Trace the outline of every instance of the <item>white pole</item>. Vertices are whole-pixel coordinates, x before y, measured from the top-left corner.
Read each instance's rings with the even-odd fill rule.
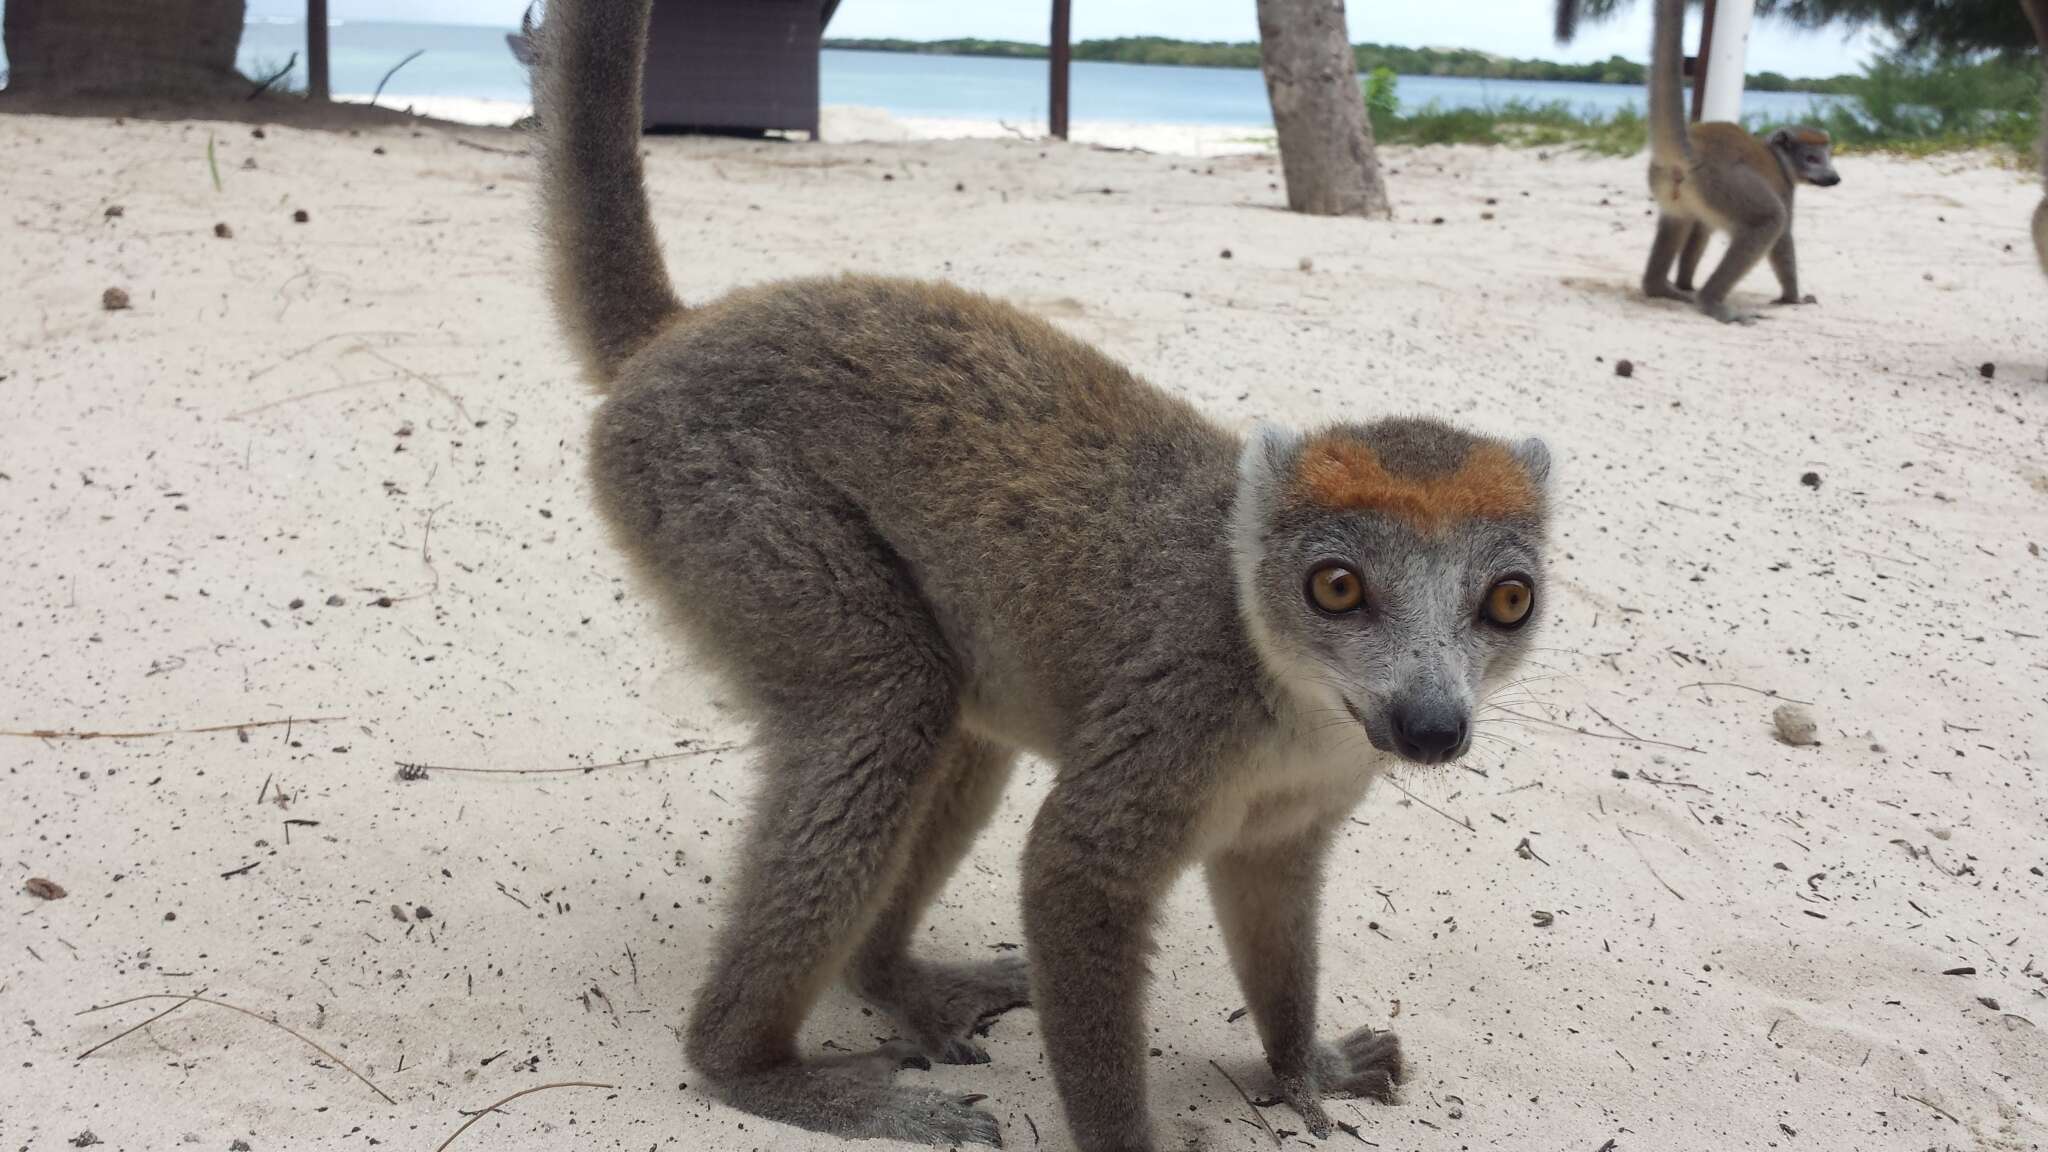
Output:
[[[1739,122],[1741,115],[1741,101],[1746,73],[1746,51],[1755,0],[1717,0],[1710,52],[1706,62],[1707,74],[1701,113],[1702,121]]]

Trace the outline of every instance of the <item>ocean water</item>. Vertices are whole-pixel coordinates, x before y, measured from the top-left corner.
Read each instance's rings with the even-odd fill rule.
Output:
[[[899,116],[1026,121],[1046,116],[1047,68],[1045,61],[826,50],[821,60],[821,91],[824,104],[877,107]],[[393,75],[385,86],[385,103],[402,105],[408,96],[527,102],[530,98],[525,71],[511,55],[505,37],[511,28],[349,21],[330,28],[330,78],[335,93],[369,94],[386,71],[416,49],[423,52]],[[1255,70],[1151,66],[1075,61],[1071,75],[1071,116],[1076,120],[1270,127],[1270,113],[1261,75]],[[1637,86],[1405,76],[1398,83],[1402,107],[1490,107],[1512,100],[1567,103],[1580,110],[1641,106],[1644,92]],[[268,76],[299,52],[291,83],[305,83],[303,25],[278,22],[247,25],[239,53],[240,68],[249,75]],[[1745,96],[1746,115],[1793,119],[1829,98],[1800,93],[1750,93]]]

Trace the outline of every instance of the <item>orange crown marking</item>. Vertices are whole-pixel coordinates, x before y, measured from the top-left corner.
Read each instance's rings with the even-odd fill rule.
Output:
[[[1825,131],[1814,129],[1801,128],[1792,130],[1790,134],[1794,140],[1802,144],[1812,146],[1822,146],[1831,144],[1831,137]]]
[[[1337,509],[1368,510],[1390,516],[1417,532],[1436,534],[1458,521],[1477,518],[1501,519],[1534,517],[1539,505],[1539,495],[1525,468],[1501,444],[1483,443],[1472,448],[1456,471],[1429,477],[1397,476],[1387,471],[1371,448],[1353,439],[1330,437],[1311,441],[1304,449],[1295,479],[1301,492],[1313,502]]]

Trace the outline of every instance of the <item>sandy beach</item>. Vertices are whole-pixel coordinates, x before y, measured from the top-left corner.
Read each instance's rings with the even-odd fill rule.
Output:
[[[1403,770],[1375,790],[1341,840],[1324,922],[1324,1029],[1397,1028],[1416,1070],[1400,1105],[1335,1105],[1363,1147],[1408,1150],[2042,1149],[2048,1137],[2048,300],[2025,233],[2037,180],[1979,157],[1841,159],[1842,185],[1800,194],[1797,238],[1807,306],[1732,328],[1634,294],[1651,228],[1640,160],[1474,147],[1384,150],[1396,218],[1382,223],[1287,214],[1274,157],[1146,131],[1057,145],[994,129],[954,141],[852,115],[824,144],[648,139],[651,191],[678,289],[691,301],[770,278],[845,270],[948,278],[1032,308],[1233,426],[1429,411],[1502,435],[1544,435],[1557,459],[1557,539],[1537,667],[1501,700],[1519,714],[1460,767]],[[701,1092],[674,1036],[724,896],[751,777],[747,736],[689,652],[665,632],[593,516],[582,464],[590,408],[542,298],[523,136],[440,124],[331,133],[246,125],[0,116],[0,397],[0,830],[8,927],[0,931],[0,1148],[434,1149],[476,1110],[520,1090],[572,1080],[476,1120],[454,1149],[821,1150],[848,1146],[728,1110]],[[1191,876],[1168,902],[1150,997],[1153,1108],[1180,1148],[1315,1147],[1286,1108],[1253,1109],[1269,1082],[1199,881]],[[1016,856],[1050,770],[1031,761],[921,935],[929,955],[973,958],[1018,943]],[[905,1075],[987,1097],[1011,1148],[1070,1148],[1029,1009],[994,1024],[988,1065]],[[810,1049],[869,1047],[887,1025],[835,990],[805,1032]],[[1811,706],[1818,746],[1780,744],[1770,717],[1786,698]],[[199,1002],[85,1054],[178,1001],[129,998],[197,992],[293,1029]],[[1761,307],[1776,287],[1760,268],[1737,299]]]

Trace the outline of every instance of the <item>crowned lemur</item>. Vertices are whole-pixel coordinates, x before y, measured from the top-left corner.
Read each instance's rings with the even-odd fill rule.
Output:
[[[1032,1003],[1075,1141],[1088,1152],[1155,1148],[1146,1095],[1145,985],[1157,904],[1178,873],[1201,864],[1280,1093],[1318,1136],[1330,1131],[1326,1094],[1391,1099],[1404,1067],[1395,1037],[1365,1028],[1331,1046],[1316,1039],[1316,912],[1328,849],[1348,813],[1392,758],[1437,765],[1466,753],[1477,702],[1523,655],[1542,600],[1549,456],[1540,440],[1498,441],[1418,418],[1238,437],[1092,348],[1019,309],[947,284],[851,276],[771,283],[688,308],[672,292],[652,225],[638,152],[640,87],[649,0],[554,0],[536,41],[545,230],[558,312],[588,374],[606,394],[591,431],[589,475],[613,537],[700,655],[715,664],[755,719],[762,775],[725,923],[686,1027],[686,1054],[719,1099],[761,1117],[842,1136],[999,1144],[998,1121],[969,1097],[894,1082],[905,1062],[987,1060],[970,1035],[985,1016]],[[913,956],[913,929],[993,809],[1019,749],[1058,767],[1022,854],[1025,958],[973,963]],[[797,1031],[821,994],[840,976],[894,1018],[903,1038],[862,1054],[800,1055]]]

